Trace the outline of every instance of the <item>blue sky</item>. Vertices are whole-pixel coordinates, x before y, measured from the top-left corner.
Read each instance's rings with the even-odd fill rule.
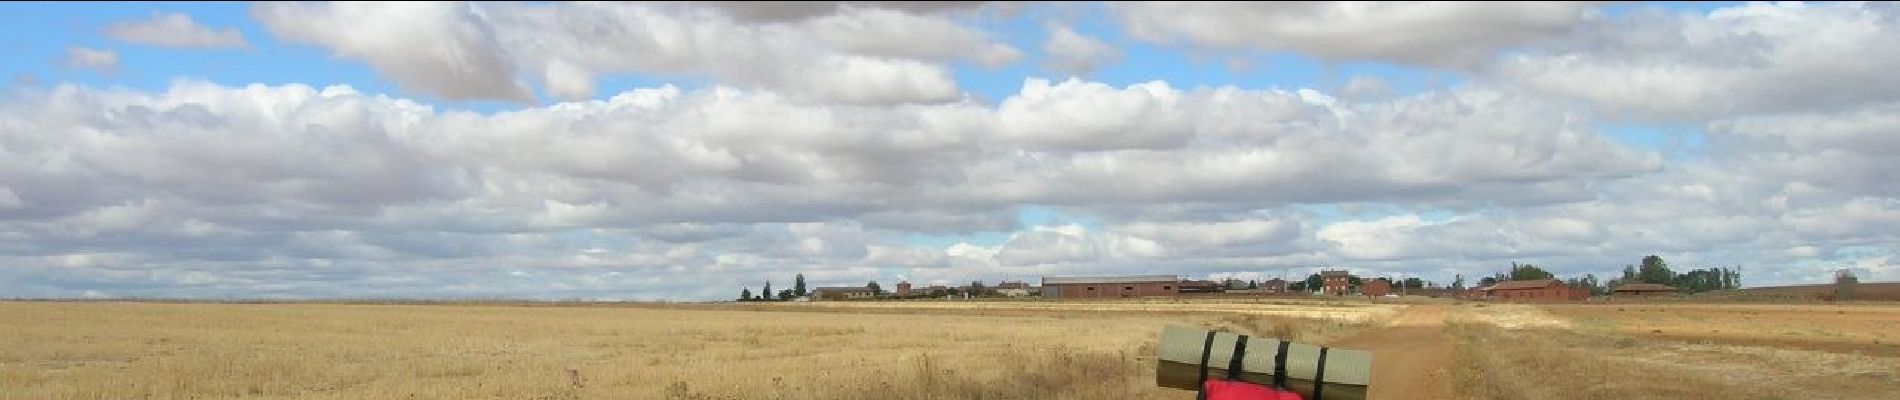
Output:
[[[1163,4],[1036,3],[919,9],[811,3],[805,14],[743,17],[748,10],[696,4],[423,4],[0,3],[0,42],[12,55],[0,68],[9,88],[0,110],[0,157],[0,194],[0,266],[0,288],[35,296],[459,296],[709,298],[738,283],[802,271],[822,282],[904,279],[945,283],[1069,274],[1157,273],[1248,276],[1327,265],[1434,279],[1483,274],[1514,261],[1548,264],[1562,275],[1602,274],[1655,252],[1687,265],[1750,264],[1763,284],[1807,282],[1845,266],[1876,278],[1900,279],[1894,233],[1877,224],[1900,214],[1884,152],[1895,130],[1876,117],[1900,103],[1890,79],[1866,72],[1900,67],[1873,46],[1900,36],[1891,7],[1856,3],[1631,2],[1513,4],[1485,17],[1454,3],[1172,6]],[[242,48],[165,45],[163,38],[114,38],[112,26],[237,31]],[[88,67],[68,66],[69,51],[110,51],[115,60]],[[706,292],[656,286],[655,273],[705,284]],[[499,92],[509,82],[526,83],[536,99],[526,104]],[[583,82],[593,95],[574,99],[554,86],[559,78]],[[1054,27],[1070,28],[1091,44],[1052,44]],[[360,95],[307,93],[298,87],[352,86]],[[1384,84],[1385,93],[1349,93],[1354,79]],[[306,267],[330,271],[321,282],[294,278]],[[157,20],[186,15],[196,26],[162,27]],[[484,285],[468,276],[513,276],[508,284]],[[1024,94],[1031,79],[1050,81],[1048,93]],[[1023,232],[1074,224],[1071,230],[1029,238]],[[1096,68],[1064,69],[1072,51]],[[1860,33],[1817,28],[1844,24],[1870,26]],[[184,244],[198,251],[170,253],[157,244]],[[407,110],[398,100],[430,105],[433,111]],[[234,282],[281,288],[250,293]],[[1241,88],[1223,97],[1196,88]],[[1151,81],[1171,90],[1132,90]],[[1834,103],[1800,102],[1824,94]]]

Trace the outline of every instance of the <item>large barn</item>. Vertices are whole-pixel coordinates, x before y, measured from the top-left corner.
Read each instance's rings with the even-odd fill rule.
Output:
[[[1562,281],[1550,279],[1526,280],[1500,282],[1486,290],[1488,298],[1497,300],[1537,302],[1542,301],[1574,301],[1586,299],[1589,295],[1588,291],[1574,290]]]
[[[1042,277],[1043,298],[1050,299],[1105,298],[1121,298],[1175,296],[1179,293],[1179,277],[1172,275],[1143,275],[1137,276],[1083,277]]]

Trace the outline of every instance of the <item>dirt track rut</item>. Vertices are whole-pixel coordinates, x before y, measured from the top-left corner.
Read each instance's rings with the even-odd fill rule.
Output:
[[[1391,325],[1332,344],[1333,346],[1373,351],[1374,360],[1369,398],[1375,400],[1419,399],[1424,400],[1453,399],[1450,371],[1451,345],[1444,329],[1446,307],[1441,305],[1414,305],[1406,309]]]

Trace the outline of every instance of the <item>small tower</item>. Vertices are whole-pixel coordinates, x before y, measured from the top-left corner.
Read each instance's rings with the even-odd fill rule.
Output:
[[[895,294],[899,297],[908,297],[911,293],[911,289],[912,285],[907,281],[901,281],[896,284]]]

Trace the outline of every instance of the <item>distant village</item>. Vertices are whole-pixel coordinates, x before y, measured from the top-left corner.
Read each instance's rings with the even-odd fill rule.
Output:
[[[1208,296],[1312,296],[1390,298],[1403,296],[1537,302],[1583,301],[1595,297],[1653,297],[1689,294],[1704,291],[1740,288],[1739,269],[1716,268],[1698,269],[1679,274],[1669,269],[1658,256],[1645,257],[1642,268],[1627,265],[1622,276],[1603,284],[1593,275],[1561,280],[1535,265],[1513,263],[1508,271],[1482,278],[1467,288],[1462,274],[1446,286],[1416,278],[1361,277],[1345,269],[1324,269],[1296,282],[1277,277],[1265,280],[1215,279],[1190,279],[1176,275],[1080,276],[1047,276],[1036,282],[1002,280],[990,285],[978,280],[959,286],[936,284],[924,286],[901,280],[886,287],[873,280],[862,286],[835,286],[807,288],[802,274],[797,275],[791,285],[775,292],[769,280],[756,295],[750,287],[742,289],[739,301],[816,301],[1010,298],[1038,298],[1050,300],[1140,298]]]

